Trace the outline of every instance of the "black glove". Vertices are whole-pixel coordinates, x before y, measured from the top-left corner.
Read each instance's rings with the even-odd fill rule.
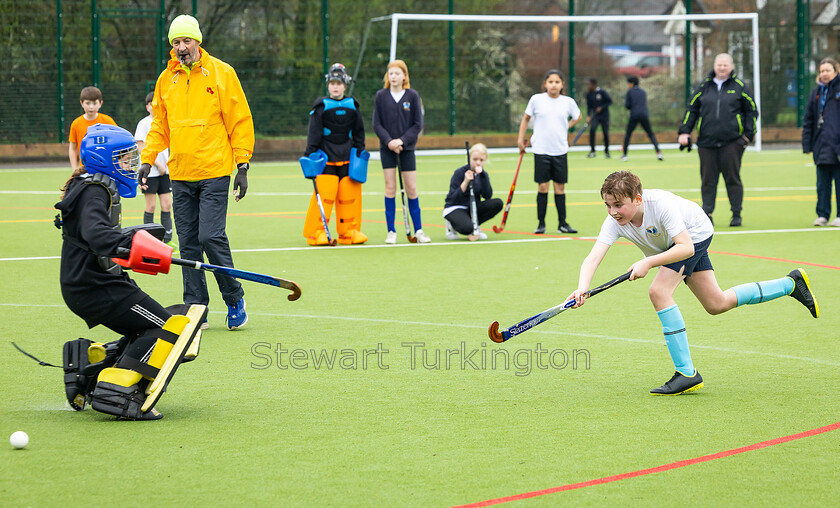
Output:
[[[692,140],[690,136],[688,138],[688,144],[686,145],[680,145],[679,150],[681,151],[686,150],[690,153],[692,150]]]
[[[244,197],[246,193],[248,185],[247,178],[247,172],[249,168],[249,163],[245,162],[237,165],[237,173],[234,179],[233,190],[237,202]]]
[[[151,165],[145,163],[140,166],[138,173],[138,182],[141,186],[146,184],[145,180],[149,177],[151,170]]]

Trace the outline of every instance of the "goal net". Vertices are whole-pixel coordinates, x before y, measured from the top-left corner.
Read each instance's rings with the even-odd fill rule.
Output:
[[[615,149],[622,145],[629,112],[623,106],[629,76],[637,76],[648,95],[648,105],[653,131],[663,134],[659,142],[675,142],[677,128],[682,121],[688,96],[712,69],[715,54],[726,52],[732,55],[737,76],[749,86],[760,112],[754,149],[761,150],[761,120],[767,116],[761,106],[761,88],[758,13],[708,14],[541,16],[465,15],[397,13],[370,20],[353,70],[357,98],[381,89],[387,62],[396,58],[407,61],[412,87],[419,90],[424,104],[426,133],[516,133],[529,97],[541,91],[542,78],[548,69],[559,68],[566,77],[565,94],[572,95],[586,116],[586,81],[591,76],[612,96],[610,143]],[[788,83],[774,76],[772,118],[795,112],[795,97],[788,97]],[[637,128],[630,144],[649,143],[642,129]],[[684,44],[687,24],[692,37],[688,56]],[[577,146],[588,144],[586,134]],[[600,130],[596,142],[603,143]]]

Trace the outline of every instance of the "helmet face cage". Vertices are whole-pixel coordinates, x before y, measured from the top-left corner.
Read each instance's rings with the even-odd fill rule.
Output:
[[[140,163],[140,153],[136,144],[130,147],[116,150],[112,152],[111,162],[115,171],[124,177],[131,179],[136,179]]]

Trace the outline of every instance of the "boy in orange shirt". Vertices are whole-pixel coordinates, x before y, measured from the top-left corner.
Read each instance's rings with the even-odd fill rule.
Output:
[[[78,149],[89,127],[99,123],[104,124],[117,125],[111,117],[107,115],[98,113],[102,103],[102,92],[96,87],[90,86],[85,88],[81,91],[80,98],[80,103],[84,111],[84,114],[75,119],[71,125],[69,137],[69,157],[72,170],[75,173],[81,163]]]

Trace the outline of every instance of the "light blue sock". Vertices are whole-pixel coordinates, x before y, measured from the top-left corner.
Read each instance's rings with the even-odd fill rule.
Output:
[[[385,197],[385,212],[387,229],[390,233],[391,231],[396,232],[395,225],[395,216],[396,212],[395,201],[395,197]]]
[[[412,222],[414,226],[415,231],[421,229],[422,229],[421,210],[419,203],[419,197],[414,199],[408,198],[408,206],[411,217]]]
[[[790,294],[794,288],[794,283],[791,278],[786,276],[775,280],[748,283],[736,286],[732,288],[737,297],[737,306],[748,304],[756,304],[766,302]]]
[[[658,311],[657,314],[663,326],[663,331],[668,349],[674,364],[676,370],[688,377],[693,376],[696,372],[691,359],[687,338],[685,323],[677,305],[676,304],[665,309]]]

